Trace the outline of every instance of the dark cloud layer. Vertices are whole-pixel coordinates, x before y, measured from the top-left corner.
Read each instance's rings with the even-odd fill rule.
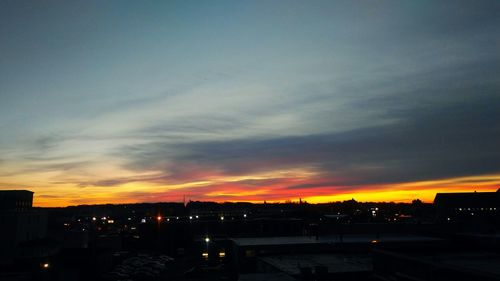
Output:
[[[345,87],[344,91],[363,91],[365,95],[352,101],[347,105],[353,112],[370,112],[372,117],[356,129],[339,132],[309,135],[272,138],[259,137],[218,141],[158,142],[127,148],[121,155],[129,159],[127,168],[137,170],[163,170],[167,178],[179,180],[194,180],[203,179],[204,171],[215,171],[223,175],[238,175],[298,167],[311,167],[319,171],[326,183],[313,183],[309,186],[304,185],[290,186],[291,189],[333,185],[352,185],[403,182],[485,174],[500,172],[500,92],[500,60],[490,56],[487,60],[483,57],[474,61],[459,61],[439,68],[423,69],[416,73],[397,74],[362,88],[352,85]],[[381,120],[383,125],[374,125],[373,120]],[[328,123],[327,115],[323,118],[322,123]],[[372,95],[381,92],[385,94]]]
[[[442,102],[406,104],[398,104],[397,96],[393,97],[397,105],[394,113],[386,107],[382,118],[397,120],[389,124],[370,127],[337,133],[262,139],[250,139],[185,143],[175,145],[160,142],[142,146],[127,156],[131,157],[130,167],[137,169],[162,168],[173,176],[187,179],[192,175],[197,175],[194,171],[187,172],[182,168],[216,170],[225,175],[236,175],[306,166],[313,167],[322,172],[322,177],[330,180],[322,185],[351,185],[402,182],[486,174],[500,171],[500,151],[497,146],[500,141],[500,97],[497,93],[498,85],[490,83],[473,92],[469,84],[460,89],[456,89],[452,86]],[[458,91],[471,91],[468,96]],[[453,99],[454,94],[462,98],[458,100]],[[169,163],[163,166],[165,159],[169,159]]]

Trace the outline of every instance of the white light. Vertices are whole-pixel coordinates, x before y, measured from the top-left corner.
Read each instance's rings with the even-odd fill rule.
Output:
[[[95,221],[96,221],[97,218],[96,217],[92,217],[92,220]]]
[[[42,266],[44,269],[48,269],[50,267],[49,263],[43,263]]]
[[[195,216],[197,220],[199,217],[198,215]]]
[[[247,216],[247,214],[244,214],[243,217],[246,218]]]
[[[224,216],[221,216],[220,219],[222,222],[224,220]]]
[[[141,223],[146,223],[146,219],[144,217],[142,220],[141,218]]]
[[[189,219],[192,220],[194,218],[191,216],[189,216]]]
[[[209,243],[210,242],[210,238],[208,237],[206,237],[205,240],[206,243]]]

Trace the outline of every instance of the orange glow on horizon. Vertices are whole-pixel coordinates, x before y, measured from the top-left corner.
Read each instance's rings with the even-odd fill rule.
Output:
[[[49,190],[38,190],[34,187],[35,195],[34,205],[38,207],[62,207],[70,205],[93,204],[116,204],[150,202],[181,202],[184,195],[190,200],[222,202],[252,202],[250,203],[297,201],[301,198],[309,203],[322,203],[348,200],[353,199],[360,202],[410,202],[418,198],[424,202],[432,202],[436,194],[442,192],[475,192],[497,191],[500,181],[500,175],[486,175],[479,176],[454,178],[437,180],[410,182],[381,185],[368,185],[351,187],[329,186],[313,188],[286,189],[292,184],[318,181],[306,177],[299,179],[281,179],[264,187],[250,186],[233,181],[225,182],[221,178],[211,182],[196,182],[174,185],[173,187],[147,183],[128,183],[112,189],[99,187],[90,187],[54,196],[49,196]]]

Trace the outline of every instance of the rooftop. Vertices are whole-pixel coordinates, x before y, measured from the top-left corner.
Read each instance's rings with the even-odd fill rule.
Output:
[[[238,278],[238,281],[267,281],[271,280],[276,281],[295,281],[296,279],[284,273],[279,272],[275,272],[273,273],[256,273],[244,274],[240,274]]]
[[[437,193],[435,198],[434,203],[438,205],[446,205],[454,207],[477,206],[497,206],[500,202],[500,189],[495,192],[480,192],[458,193]]]
[[[436,253],[431,256],[426,256],[423,258],[429,261],[441,263],[445,265],[453,266],[459,268],[483,272],[484,273],[498,275],[500,278],[500,255],[491,253],[479,252],[467,253]]]
[[[306,255],[286,255],[262,257],[261,260],[288,274],[295,275],[300,273],[300,268],[307,267],[313,268],[317,266],[326,266],[329,273],[349,272],[372,271],[372,259],[368,254],[364,255],[330,254],[308,254]]]
[[[329,236],[321,236],[317,239],[313,236],[293,236],[271,237],[262,237],[240,238],[230,238],[239,246],[262,246],[285,245],[316,244],[321,244],[340,243],[341,241],[339,235],[331,235]],[[430,237],[412,235],[390,234],[383,234],[378,236],[374,235],[343,235],[342,243],[362,243],[381,242],[379,243],[388,242],[420,242],[441,241],[442,239]]]

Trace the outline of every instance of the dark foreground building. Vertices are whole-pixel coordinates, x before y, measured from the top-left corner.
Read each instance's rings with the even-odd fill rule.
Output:
[[[495,192],[481,192],[459,193],[437,193],[434,202],[436,209],[436,216],[439,221],[471,221],[491,223],[496,224],[500,222],[499,218],[500,204],[500,188]]]
[[[1,190],[0,196],[0,280],[31,280],[35,279],[45,272],[49,272],[52,266],[50,260],[58,250],[57,244],[47,239],[47,215],[45,211],[32,208],[33,196],[33,192],[25,190]]]

